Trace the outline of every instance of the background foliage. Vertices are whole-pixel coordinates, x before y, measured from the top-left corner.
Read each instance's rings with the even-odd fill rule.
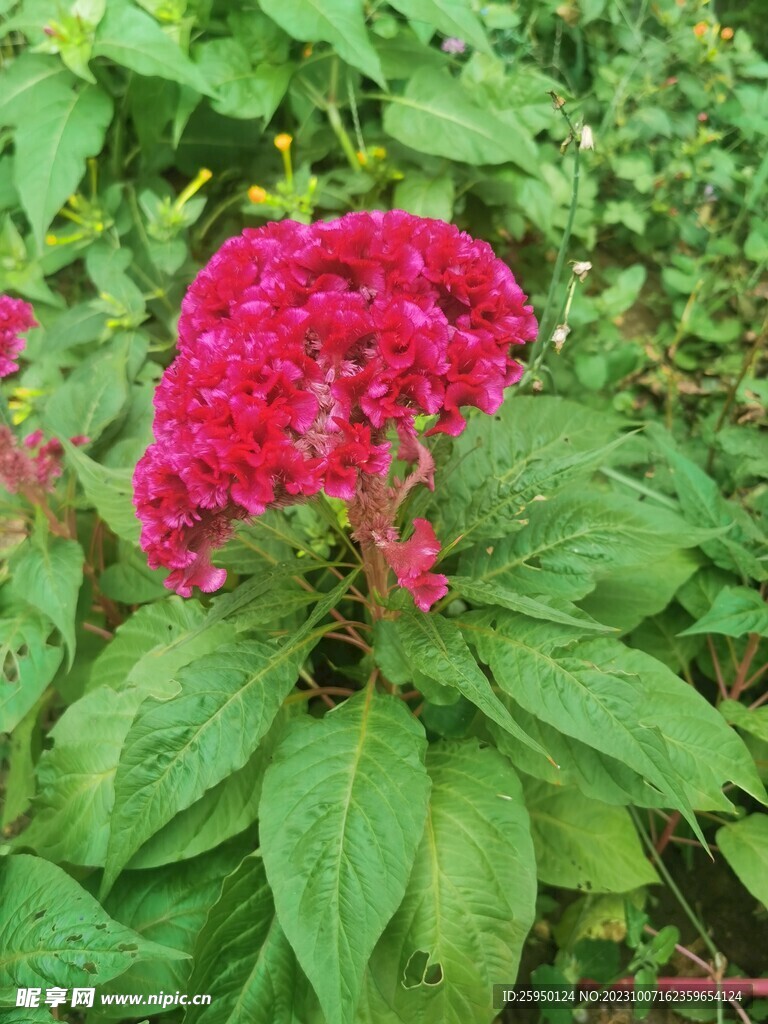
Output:
[[[262,0],[259,5],[210,0],[0,0],[0,289],[32,300],[40,328],[30,332],[21,373],[2,382],[3,410],[21,436],[38,428],[64,441],[66,470],[44,510],[2,490],[0,591],[2,811],[0,994],[7,1003],[17,985],[78,984],[95,965],[100,992],[212,991],[215,1004],[186,1012],[192,1021],[492,1021],[491,984],[513,982],[518,957],[538,981],[690,970],[674,941],[710,961],[723,952],[733,973],[767,971],[759,943],[739,943],[705,902],[693,928],[663,893],[696,904],[704,881],[740,908],[742,932],[764,935],[768,876],[766,671],[766,330],[768,69],[758,3],[729,10],[694,0],[551,0],[485,4],[436,0]],[[336,509],[314,504],[263,517],[222,552],[232,585],[213,601],[170,597],[142,557],[130,498],[132,469],[150,439],[153,388],[172,356],[179,303],[190,278],[225,237],[274,217],[315,218],[382,206],[450,220],[491,241],[530,294],[545,328],[521,390],[495,418],[477,417],[456,445],[437,446],[439,492],[419,497],[446,546],[453,593],[439,616],[410,612],[376,623],[375,664],[401,696],[357,693],[326,718],[308,697],[305,676],[355,692],[368,676],[371,656],[324,635],[330,610],[355,619]],[[343,830],[332,798],[348,782],[358,811],[338,864],[313,869]],[[594,133],[595,149],[579,149],[561,112]],[[577,275],[556,263],[564,232],[571,234],[567,259],[592,264]],[[13,922],[30,899],[47,912],[22,929]],[[387,842],[373,850],[360,806]]]

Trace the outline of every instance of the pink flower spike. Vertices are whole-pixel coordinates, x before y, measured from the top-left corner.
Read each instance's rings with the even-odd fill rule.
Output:
[[[15,359],[23,349],[26,341],[19,335],[39,325],[34,318],[31,305],[20,299],[14,299],[6,295],[0,295],[0,378],[10,375],[19,369]]]
[[[402,585],[412,593],[416,607],[423,612],[428,612],[432,606],[448,592],[448,581],[446,575],[427,572],[420,575],[414,579],[406,579]]]

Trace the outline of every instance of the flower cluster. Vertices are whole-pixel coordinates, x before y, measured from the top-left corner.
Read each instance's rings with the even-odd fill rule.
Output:
[[[45,442],[42,431],[38,430],[28,435],[20,445],[12,431],[6,425],[0,425],[0,484],[11,493],[25,492],[31,497],[31,493],[50,490],[54,482],[62,473],[61,459],[63,454],[63,447],[60,441],[55,438]],[[87,443],[88,437],[77,436],[70,439],[73,444],[80,445]]]
[[[392,457],[388,431],[395,431],[404,449],[417,452],[415,417],[438,416],[431,431],[458,435],[466,424],[460,408],[471,405],[491,414],[501,404],[504,388],[520,379],[523,367],[510,356],[510,346],[534,339],[537,322],[511,272],[487,245],[442,222],[395,211],[349,214],[335,221],[305,225],[282,220],[227,241],[193,282],[183,302],[179,330],[179,355],[163,376],[155,397],[154,442],[140,461],[134,477],[135,501],[150,565],[173,569],[166,584],[187,597],[195,584],[207,592],[220,587],[226,574],[211,565],[210,552],[229,536],[232,522],[324,491],[353,503],[374,479],[386,476]],[[398,561],[391,530],[380,538],[380,546],[402,585],[427,593],[429,570],[440,546],[418,523],[411,551],[417,571]]]
[[[25,344],[24,340],[20,335],[38,325],[34,318],[32,308],[28,303],[20,299],[14,299],[6,295],[0,295],[0,378],[7,376],[17,371],[19,366],[14,360],[23,349]]]

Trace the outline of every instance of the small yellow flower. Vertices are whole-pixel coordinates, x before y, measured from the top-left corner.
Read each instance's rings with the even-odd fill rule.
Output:
[[[373,146],[370,151],[372,156],[377,160],[383,160],[386,158],[387,152],[385,148],[381,146]]]
[[[293,139],[291,135],[286,133],[280,133],[275,137],[274,142],[275,147],[281,152],[286,152],[290,149]]]
[[[358,163],[362,166],[366,165],[368,161],[367,157],[365,153],[361,151],[357,151],[356,155]]]
[[[211,179],[213,175],[212,171],[207,168],[202,168],[199,172],[199,178],[202,184]]]
[[[723,27],[721,31],[721,38],[725,40],[731,40],[734,35],[734,29],[730,27]]]
[[[305,59],[310,57],[313,52],[313,47],[311,43],[307,43],[302,51],[302,55]]]
[[[257,185],[253,185],[248,190],[248,197],[251,202],[255,204],[260,204],[266,202],[268,194],[265,189]]]
[[[707,21],[700,21],[693,27],[693,31],[694,35],[698,38],[702,38],[707,32],[709,27]]]

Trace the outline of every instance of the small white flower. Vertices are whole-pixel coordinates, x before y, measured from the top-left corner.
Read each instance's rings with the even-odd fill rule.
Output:
[[[556,327],[551,339],[554,345],[556,352],[560,352],[570,332],[570,327],[566,324],[561,324]]]
[[[590,126],[585,124],[582,128],[580,139],[580,150],[594,150],[594,138],[592,130]]]
[[[577,261],[572,264],[572,273],[577,276],[580,282],[583,282],[592,268],[591,262],[587,261]]]

